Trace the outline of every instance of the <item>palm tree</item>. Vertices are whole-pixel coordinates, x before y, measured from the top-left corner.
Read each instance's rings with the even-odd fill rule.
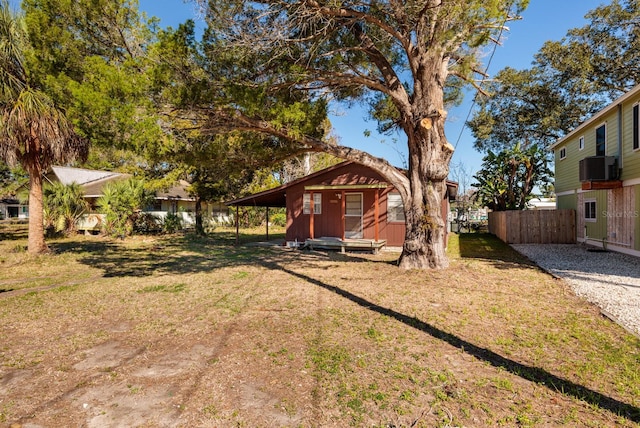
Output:
[[[48,250],[44,239],[43,216],[43,173],[54,163],[65,163],[75,159],[86,158],[88,147],[87,143],[77,135],[62,111],[56,107],[51,98],[41,90],[31,81],[25,60],[25,54],[30,47],[24,22],[21,16],[10,10],[8,0],[0,0],[0,157],[10,165],[20,164],[29,174],[29,228],[28,249],[29,253],[41,253]]]
[[[116,181],[108,183],[103,189],[103,194],[97,201],[98,211],[106,215],[106,221],[105,228],[107,233],[115,236],[124,237],[132,234],[135,221],[141,210],[153,200],[153,194],[145,189],[143,181],[135,178],[130,178],[123,181]]]
[[[45,224],[56,232],[63,232],[66,236],[76,231],[76,226],[78,221],[89,209],[89,205],[87,201],[84,197],[84,191],[78,183],[64,184],[57,182],[44,186],[44,212]]]

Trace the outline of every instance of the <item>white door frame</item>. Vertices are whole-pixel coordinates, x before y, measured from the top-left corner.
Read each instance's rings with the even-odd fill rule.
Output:
[[[350,192],[345,194],[345,223],[344,227],[345,233],[345,238],[350,239],[362,239],[364,235],[363,232],[363,214],[364,216],[363,208],[363,204],[364,196],[362,192]],[[359,196],[360,204],[359,215],[351,215],[347,214],[346,199],[350,196],[355,196]],[[346,226],[347,217],[359,217],[359,231],[354,233],[348,230]]]

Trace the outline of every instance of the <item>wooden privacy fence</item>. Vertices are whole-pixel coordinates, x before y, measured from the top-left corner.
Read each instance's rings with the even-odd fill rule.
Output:
[[[489,232],[508,244],[567,244],[576,243],[576,221],[575,210],[568,209],[564,210],[544,210],[489,212]]]

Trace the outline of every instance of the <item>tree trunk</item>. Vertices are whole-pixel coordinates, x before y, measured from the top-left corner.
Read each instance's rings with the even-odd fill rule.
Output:
[[[408,175],[410,192],[402,198],[405,204],[406,234],[399,266],[406,269],[443,269],[449,266],[445,251],[446,239],[446,223],[442,213],[442,203],[446,190],[446,180],[449,173],[449,165],[454,149],[447,141],[444,131],[446,116],[444,105],[443,90],[446,77],[446,61],[440,62],[435,56],[431,61],[427,61],[428,67],[421,68],[421,85],[415,85],[420,91],[415,93],[410,110],[403,119],[402,125],[408,137],[409,168]]]
[[[205,234],[204,231],[202,215],[202,202],[200,197],[196,195],[195,208],[195,222],[196,222],[195,226],[196,234],[199,235],[203,236]]]
[[[405,208],[406,230],[403,248],[399,263],[400,267],[406,269],[442,269],[448,267],[448,261],[445,251],[445,243],[446,223],[442,216],[441,205],[446,189],[446,180],[430,181],[426,179],[415,187],[412,181],[412,196],[409,203]]]
[[[31,254],[40,254],[48,251],[44,236],[43,213],[42,171],[37,166],[29,169],[30,177],[29,202],[29,220],[28,243],[28,252]]]

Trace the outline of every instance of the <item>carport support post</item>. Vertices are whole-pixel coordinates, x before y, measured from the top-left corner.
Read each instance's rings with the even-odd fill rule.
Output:
[[[379,189],[376,189],[375,193],[374,212],[374,237],[376,242],[380,241],[379,240]]]
[[[269,241],[269,207],[266,207],[266,241]]]
[[[310,210],[309,229],[310,227],[309,234],[311,239],[314,239],[314,209],[315,211],[314,202],[314,197],[313,199],[314,194],[312,190],[310,193]]]
[[[346,207],[345,196],[345,192],[346,191],[342,190],[340,199],[341,203],[341,217],[342,233],[341,238],[344,242],[346,233],[345,232],[345,221]]]
[[[239,243],[239,205],[236,205],[236,214],[235,218],[236,234],[236,245],[240,244]]]

